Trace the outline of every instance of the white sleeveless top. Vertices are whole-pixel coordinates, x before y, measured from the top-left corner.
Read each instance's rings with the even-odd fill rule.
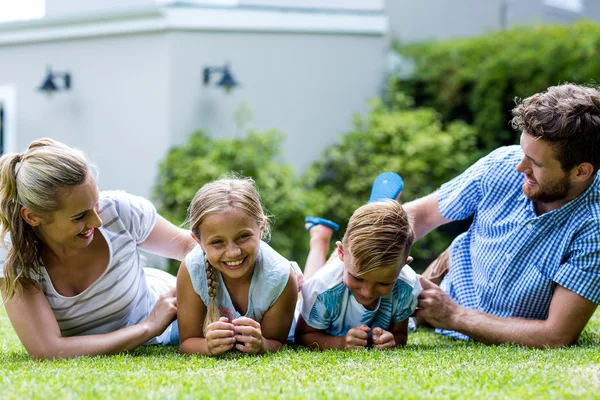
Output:
[[[292,266],[290,262],[261,240],[259,252],[254,269],[248,295],[248,307],[245,316],[260,323],[265,313],[270,309],[280,296],[287,284]],[[208,292],[204,254],[200,246],[196,246],[196,248],[188,254],[185,261],[195,291],[200,297],[203,303],[208,306],[210,299]],[[219,284],[215,301],[221,315],[230,319],[238,318],[242,315],[235,309],[220,272],[215,269],[215,273]]]
[[[55,290],[47,271],[42,267],[40,276],[29,277],[37,282],[45,295],[56,318],[63,337],[109,333],[141,322],[148,316],[161,294],[166,292],[175,286],[176,278],[163,271],[150,268],[143,268],[143,259],[137,246],[144,242],[154,227],[157,213],[151,202],[141,197],[134,196],[121,191],[103,191],[99,197],[99,214],[103,225],[98,229],[107,242],[110,254],[109,262],[105,270],[99,278],[80,294],[70,297],[62,296]],[[168,343],[172,325],[165,332],[146,344]],[[3,265],[6,256],[4,248],[0,252],[0,261]],[[0,267],[0,279],[4,276]]]

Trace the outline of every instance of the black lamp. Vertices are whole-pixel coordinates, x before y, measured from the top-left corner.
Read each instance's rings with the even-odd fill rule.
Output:
[[[47,66],[47,73],[42,84],[38,89],[39,90],[46,93],[50,95],[55,92],[63,90],[69,90],[71,87],[71,77],[69,72],[61,73],[53,72],[51,66]],[[57,86],[54,79],[62,79],[63,83],[62,87]]]
[[[225,64],[224,66],[220,67],[212,67],[208,66],[204,67],[203,74],[203,81],[205,86],[210,84],[210,77],[212,73],[217,72],[223,73],[222,74],[221,78],[217,84],[217,86],[221,87],[228,93],[235,87],[239,85],[231,73],[229,65]]]

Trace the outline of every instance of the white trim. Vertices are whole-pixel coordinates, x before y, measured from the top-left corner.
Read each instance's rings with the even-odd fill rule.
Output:
[[[17,152],[17,116],[16,93],[16,86],[12,85],[8,86],[0,86],[0,102],[2,105],[4,112],[4,125],[3,129],[4,135],[4,153]]]
[[[175,30],[182,29],[224,31],[257,31],[280,32],[330,33],[382,35],[386,33],[388,28],[387,19],[384,15],[365,15],[340,13],[294,12],[279,10],[264,10],[258,11],[252,10],[220,9],[216,8],[210,9],[179,9],[175,8],[168,11],[168,26]]]
[[[388,30],[388,18],[383,14],[364,14],[356,13],[295,11],[278,9],[196,8],[167,8],[107,15],[105,14],[84,17],[52,20],[52,19],[12,24],[0,25],[0,45],[70,39],[136,33],[161,32],[172,30],[248,31],[352,34],[385,35]]]
[[[186,3],[191,3],[201,5],[226,6],[256,6],[276,8],[294,8],[320,10],[343,10],[366,11],[385,11],[384,0],[185,0]],[[174,0],[162,0],[163,2],[168,1],[174,2]]]

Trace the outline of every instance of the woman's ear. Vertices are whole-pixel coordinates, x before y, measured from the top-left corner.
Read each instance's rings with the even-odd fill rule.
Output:
[[[22,206],[20,210],[21,216],[26,223],[33,227],[35,227],[39,226],[42,221],[41,217],[40,217],[36,215],[30,210],[26,207]]]
[[[337,252],[338,256],[341,261],[344,261],[344,254],[342,242],[338,241],[336,243],[337,248]]]

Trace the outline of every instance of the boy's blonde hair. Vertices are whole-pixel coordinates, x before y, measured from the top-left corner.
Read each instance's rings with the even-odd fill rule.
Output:
[[[386,200],[367,204],[357,209],[350,218],[347,229],[342,241],[345,251],[349,252],[354,262],[358,275],[362,275],[382,267],[394,267],[405,264],[415,237],[407,214],[398,201]]]
[[[228,175],[202,186],[195,195],[188,209],[190,229],[196,238],[200,239],[200,225],[209,215],[220,212],[225,212],[233,209],[240,210],[250,217],[255,219],[258,225],[263,227],[263,238],[269,236],[269,228],[268,219],[263,210],[258,192],[252,179],[239,177],[234,175]],[[215,269],[210,264],[205,256],[208,290],[210,298],[204,323],[204,334],[211,323],[218,321],[220,314],[215,301],[218,283]]]
[[[73,187],[84,183],[90,171],[90,165],[82,152],[50,139],[44,138],[32,142],[25,153],[11,153],[0,157],[0,240],[3,245],[6,234],[10,234],[11,246],[7,254],[3,269],[4,276],[1,287],[4,293],[4,301],[20,295],[25,287],[31,285],[30,279],[40,274],[42,264],[41,251],[44,245],[31,226],[24,221],[21,215],[21,207],[25,207],[40,217],[50,218],[53,213],[61,208],[62,189]]]

